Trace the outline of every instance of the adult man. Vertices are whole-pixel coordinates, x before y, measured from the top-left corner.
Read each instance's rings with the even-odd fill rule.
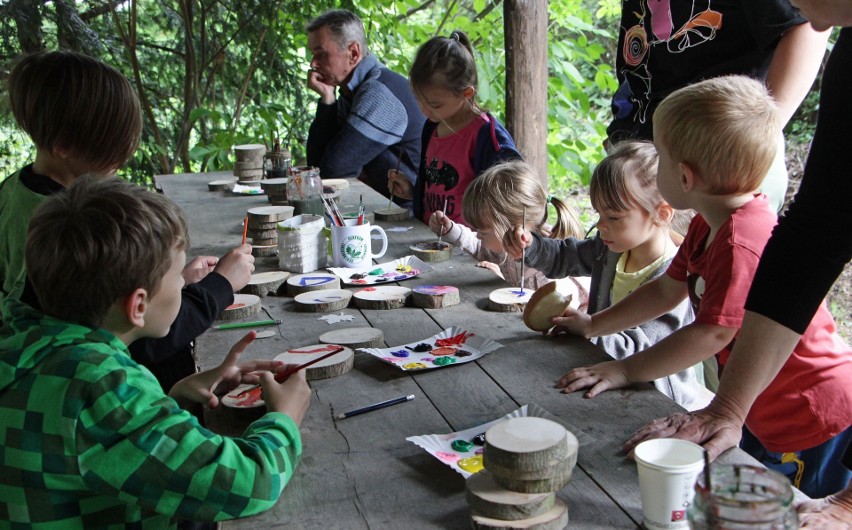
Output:
[[[420,159],[420,136],[425,119],[421,112],[405,78],[387,69],[367,48],[363,22],[348,10],[331,10],[315,18],[307,27],[309,49],[312,55],[306,86],[320,95],[314,120],[310,127],[307,146],[307,163],[320,168],[321,176],[339,178],[358,177],[380,193],[388,195],[387,177],[388,169],[398,168],[414,184]],[[336,87],[340,88],[340,96],[336,96]]]

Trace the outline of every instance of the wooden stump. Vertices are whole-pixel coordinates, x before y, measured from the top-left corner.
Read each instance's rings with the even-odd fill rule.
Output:
[[[247,211],[249,219],[249,226],[254,229],[266,229],[271,222],[274,230],[274,224],[292,217],[294,208],[290,206],[263,206],[261,207],[251,208]]]
[[[297,310],[303,312],[329,312],[341,310],[347,307],[352,297],[352,292],[347,290],[339,289],[332,289],[303,293],[295,296],[294,300]]]
[[[208,182],[208,187],[209,191],[230,191],[233,187],[237,181],[237,178],[217,180]]]
[[[403,221],[409,219],[409,211],[405,208],[392,206],[389,208],[384,208],[373,210],[374,215],[377,220],[390,221]]]
[[[472,528],[475,530],[495,530],[518,529],[553,530],[562,530],[567,526],[569,518],[567,505],[558,498],[554,501],[554,506],[549,510],[537,516],[526,519],[516,520],[502,520],[475,515],[471,515]]]
[[[407,298],[411,291],[409,288],[389,285],[370,287],[354,292],[353,297],[358,308],[365,309],[386,310],[404,307]]]
[[[360,327],[356,328],[343,328],[327,332],[319,336],[320,342],[330,344],[337,344],[349,347],[353,349],[368,348],[381,348],[384,344],[384,337],[383,333],[380,329],[368,327]]]
[[[531,329],[537,331],[544,331],[549,329],[554,326],[551,322],[552,318],[563,314],[570,304],[572,298],[570,294],[566,295],[562,293],[558,290],[558,282],[551,282],[541,287],[535,291],[524,309],[523,318],[525,325]]]
[[[551,509],[555,503],[555,493],[527,494],[510,491],[500,487],[489,470],[483,470],[469,477],[466,481],[466,499],[473,515],[507,521],[526,519],[538,516]]]
[[[439,244],[437,240],[433,240],[415,244],[409,247],[416,257],[425,262],[441,262],[451,259],[452,253],[452,245],[443,241]]]
[[[258,182],[262,179],[263,173],[263,169],[258,168],[258,169],[233,169],[233,175],[237,177],[240,182]]]
[[[237,162],[260,162],[254,167],[261,168],[262,166],[262,162],[267,148],[261,144],[243,144],[234,146],[234,152]]]
[[[453,306],[460,303],[460,296],[458,288],[450,286],[444,286],[427,285],[416,287],[412,289],[412,302],[418,307],[429,309],[434,309]]]
[[[334,289],[340,289],[340,278],[332,273],[315,272],[295,275],[289,277],[286,282],[287,286],[287,292],[290,296],[294,296],[311,291]]]
[[[334,377],[346,374],[354,365],[354,353],[352,349],[344,347],[343,351],[313,365],[305,369],[306,379],[310,381]],[[303,364],[325,354],[338,345],[326,344],[317,344],[292,349],[276,356],[274,360],[280,360],[288,364]]]
[[[503,312],[522,312],[534,292],[532,289],[524,289],[524,294],[520,296],[520,287],[511,287],[493,290],[489,295],[488,309],[492,311]]]
[[[272,257],[277,255],[277,245],[252,245],[252,249],[251,252],[254,257]]]
[[[270,294],[278,295],[283,293],[285,280],[290,276],[290,272],[280,271],[266,272],[253,274],[247,285],[240,290],[241,293],[257,295],[257,296],[264,297]]]
[[[234,297],[234,302],[229,306],[225,308],[220,318],[222,320],[233,320],[252,316],[260,312],[261,306],[260,296],[248,294],[236,294]]]

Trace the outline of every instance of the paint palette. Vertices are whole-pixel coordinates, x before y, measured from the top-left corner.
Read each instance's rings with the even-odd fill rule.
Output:
[[[368,348],[359,350],[370,354],[405,371],[413,371],[443,367],[473,361],[502,346],[502,344],[487,338],[475,335],[459,327],[454,326],[426,339],[390,348]]]
[[[522,407],[496,420],[471,428],[446,434],[434,434],[409,437],[405,439],[424,449],[445,464],[449,466],[466,478],[484,469],[482,464],[484,441],[484,434],[489,428],[510,418],[525,417],[532,417],[545,418],[559,423],[577,437],[581,444],[592,441],[590,436],[567,424],[537,405],[531,404]]]
[[[258,187],[243,185],[238,183],[233,186],[231,190],[233,194],[238,195],[261,195],[265,194],[264,190]]]
[[[381,283],[403,281],[417,276],[433,269],[415,256],[407,256],[387,263],[361,268],[328,268],[328,270],[338,276],[343,283],[354,285],[370,285]]]

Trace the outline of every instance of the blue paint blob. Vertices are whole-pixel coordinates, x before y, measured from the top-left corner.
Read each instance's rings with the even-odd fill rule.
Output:
[[[405,358],[409,356],[409,352],[405,350],[399,350],[397,351],[392,351],[390,352],[393,356],[401,358]]]

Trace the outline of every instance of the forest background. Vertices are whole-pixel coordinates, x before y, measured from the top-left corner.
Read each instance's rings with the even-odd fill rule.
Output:
[[[149,186],[155,174],[222,170],[232,167],[231,147],[243,143],[271,142],[278,136],[298,160],[303,157],[307,131],[314,114],[316,95],[305,87],[309,60],[305,24],[327,8],[347,8],[363,17],[370,50],[391,69],[406,76],[418,46],[434,35],[446,35],[457,29],[467,32],[474,45],[479,73],[478,102],[505,122],[505,61],[502,0],[248,0],[233,2],[218,0],[10,0],[0,6],[0,181],[33,159],[34,151],[28,137],[17,129],[9,110],[5,82],[14,60],[23,53],[46,49],[72,49],[100,58],[126,74],[138,92],[144,113],[144,131],[139,151],[118,175]],[[548,182],[551,194],[572,198],[587,227],[595,220],[585,195],[591,171],[604,155],[602,144],[610,117],[609,101],[617,86],[614,69],[621,0],[548,0]],[[816,120],[819,80],[785,131],[793,193],[799,180]],[[828,300],[845,337],[851,338],[849,290],[852,277],[849,266]]]

